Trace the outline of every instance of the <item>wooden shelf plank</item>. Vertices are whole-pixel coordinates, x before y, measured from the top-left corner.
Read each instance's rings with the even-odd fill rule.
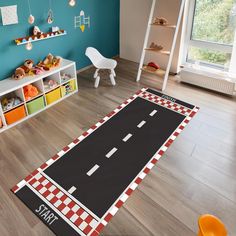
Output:
[[[166,28],[170,28],[175,29],[176,27],[176,25],[166,24],[168,25],[163,25],[152,23],[151,26],[154,26]]]
[[[144,66],[141,70],[148,73],[153,74],[161,78],[164,78],[165,76],[166,71],[165,73],[165,71],[161,69],[157,70],[151,70],[146,66]]]
[[[157,50],[152,48],[147,48],[144,50],[149,51],[161,54],[169,56],[167,55],[170,55],[170,51],[161,50]]]

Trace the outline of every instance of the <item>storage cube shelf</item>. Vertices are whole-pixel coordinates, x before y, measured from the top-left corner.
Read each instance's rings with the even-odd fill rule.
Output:
[[[63,59],[60,67],[55,68],[51,70],[40,75],[28,77],[18,81],[11,79],[11,78],[0,81],[0,100],[13,98],[17,99],[14,106],[14,99],[13,103],[8,106],[4,103],[4,107],[1,102],[0,109],[0,133],[26,120],[59,102],[73,94],[77,93],[78,89],[76,67],[75,62]],[[31,84],[37,88],[39,92],[36,96],[26,99],[24,95],[24,87]]]

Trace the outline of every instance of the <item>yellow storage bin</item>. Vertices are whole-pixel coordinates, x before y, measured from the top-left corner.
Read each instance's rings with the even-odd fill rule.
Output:
[[[74,79],[66,83],[61,86],[61,91],[62,97],[63,97],[71,93],[77,89],[76,86],[76,82]]]
[[[58,88],[46,94],[46,100],[48,105],[49,105],[55,102],[61,98],[61,93],[60,88]]]

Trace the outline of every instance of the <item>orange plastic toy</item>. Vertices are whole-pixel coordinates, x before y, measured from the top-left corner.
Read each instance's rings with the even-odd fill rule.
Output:
[[[222,221],[216,217],[212,215],[206,214],[207,215],[202,215],[199,219],[198,223],[199,225],[199,232],[198,236],[227,236],[227,231]]]

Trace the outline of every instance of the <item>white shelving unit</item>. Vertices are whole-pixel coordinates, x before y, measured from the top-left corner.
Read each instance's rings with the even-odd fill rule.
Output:
[[[76,66],[75,62],[63,59],[60,67],[55,68],[51,70],[40,75],[23,78],[22,80],[17,81],[10,78],[0,81],[0,101],[5,98],[18,97],[23,101],[18,105],[7,110],[3,110],[1,103],[0,106],[0,117],[4,126],[0,129],[0,133],[30,118],[43,111],[67,98],[73,94],[78,93],[78,86],[77,79]],[[26,101],[23,88],[30,84],[32,84],[37,87],[39,91],[38,95]],[[14,115],[15,113],[17,117],[17,109],[25,112],[25,116],[18,120],[12,123],[7,117],[12,116],[13,120],[15,119]],[[46,89],[43,82],[50,79],[51,79],[57,82],[57,86],[50,89]],[[67,80],[63,80],[61,76],[64,73],[71,76]],[[65,95],[65,85],[70,85],[71,90]],[[40,104],[40,107],[37,106]]]

